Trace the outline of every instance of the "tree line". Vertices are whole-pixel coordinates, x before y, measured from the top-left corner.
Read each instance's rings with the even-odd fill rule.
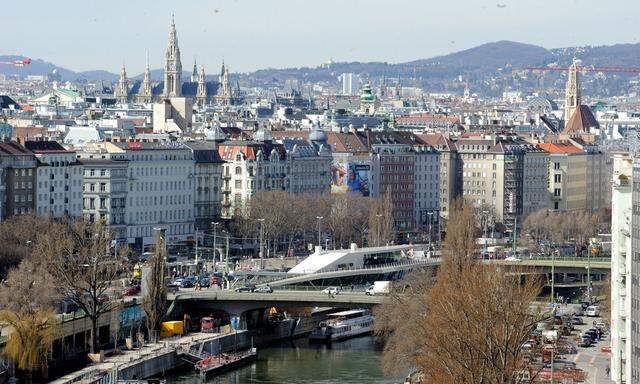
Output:
[[[257,192],[245,205],[237,209],[233,226],[234,230],[246,238],[259,239],[261,226],[265,248],[273,252],[287,252],[304,249],[307,244],[318,244],[318,228],[321,234],[320,245],[327,245],[332,249],[347,248],[352,242],[360,245],[381,246],[393,242],[395,236],[393,214],[393,205],[388,194],[377,197],[366,197],[356,194],[303,194],[295,195],[279,190],[270,190]]]
[[[555,249],[548,249],[571,240],[574,244],[574,253],[577,257],[581,248],[587,246],[590,238],[600,233],[610,233],[611,212],[608,208],[593,212],[582,210],[576,210],[564,212],[560,212],[543,209],[530,214],[523,221],[521,240],[521,244],[526,245],[533,251],[550,252]]]

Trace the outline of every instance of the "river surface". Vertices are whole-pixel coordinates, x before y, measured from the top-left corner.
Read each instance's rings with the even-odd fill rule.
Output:
[[[306,338],[278,344],[258,350],[258,359],[250,365],[209,379],[206,383],[223,384],[278,384],[282,383],[293,384],[394,384],[402,382],[402,378],[396,378],[384,376],[380,369],[382,347],[371,337],[362,337],[326,345],[311,343]],[[167,384],[188,384],[200,382],[198,375],[189,370],[167,377]]]

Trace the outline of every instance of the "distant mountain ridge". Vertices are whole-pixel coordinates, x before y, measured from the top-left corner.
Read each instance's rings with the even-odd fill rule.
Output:
[[[509,41],[499,41],[484,44],[468,49],[427,59],[422,59],[401,63],[371,62],[340,62],[314,67],[308,67],[273,69],[263,69],[237,76],[254,84],[277,84],[292,78],[304,81],[337,81],[337,77],[342,73],[353,73],[362,75],[366,78],[380,78],[385,75],[390,85],[394,83],[396,78],[401,78],[403,85],[415,85],[435,91],[458,91],[459,85],[452,81],[461,74],[470,85],[479,91],[491,93],[499,92],[501,88],[507,88],[525,84],[526,80],[514,75],[505,84],[496,84],[495,79],[514,73],[527,65],[540,66],[551,64],[569,65],[574,55],[582,60],[585,65],[630,67],[640,66],[640,43],[548,49],[539,46]],[[49,74],[56,69],[62,80],[77,81],[93,81],[100,80],[114,82],[118,80],[118,74],[100,70],[76,72],[39,59],[34,59],[31,65],[23,67],[0,64],[0,73],[7,75]],[[159,81],[162,77],[162,69],[153,69],[151,78]],[[22,56],[0,56],[0,61],[22,60]],[[618,85],[610,83],[612,87],[604,92],[618,91],[620,86],[624,86],[624,81]],[[556,82],[563,74],[550,74],[548,78]],[[142,79],[142,73],[130,77],[134,79]],[[188,79],[190,74],[185,70],[183,78]]]

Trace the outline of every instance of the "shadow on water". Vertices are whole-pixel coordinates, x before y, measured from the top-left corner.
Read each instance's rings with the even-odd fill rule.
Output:
[[[278,384],[282,383],[301,384],[331,384],[335,383],[354,384],[368,383],[377,384],[388,384],[402,382],[401,378],[391,378],[383,375],[380,368],[382,345],[376,342],[373,337],[363,337],[348,340],[328,345],[309,343],[308,339],[302,339],[281,343],[259,350],[258,359],[251,365],[208,379],[206,383],[221,384]],[[196,373],[189,371],[183,371],[167,378],[167,382],[171,384],[186,384],[201,382]]]

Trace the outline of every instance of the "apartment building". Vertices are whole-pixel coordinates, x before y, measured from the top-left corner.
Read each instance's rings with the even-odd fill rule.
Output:
[[[372,174],[371,178],[372,190],[372,196],[376,197],[384,194],[388,194],[393,205],[393,213],[396,228],[403,230],[412,229],[414,222],[414,174],[416,159],[416,155],[411,146],[404,144],[375,144],[371,146],[372,156]]]
[[[459,160],[459,156],[454,142],[442,134],[415,134],[416,138],[425,144],[429,145],[434,148],[439,155],[438,201],[439,213],[439,219],[448,220],[452,206],[456,199],[462,195],[461,175],[462,176],[461,170],[458,164]]]
[[[12,216],[29,213],[33,212],[35,207],[34,199],[36,186],[36,165],[37,161],[33,153],[23,146],[16,142],[8,141],[0,141],[0,221]]]
[[[582,148],[569,140],[555,143],[542,143],[538,145],[549,154],[548,185],[551,202],[551,209],[558,211],[564,211],[576,209],[594,211],[604,206],[603,198],[607,195],[603,190],[609,183],[606,179],[604,169],[604,155],[594,148]]]
[[[631,323],[631,327],[627,328],[630,332],[626,334],[626,342],[631,344],[621,356],[625,361],[629,368],[625,367],[626,374],[625,379],[625,383],[636,383],[640,382],[640,311],[637,310],[640,306],[640,182],[640,162],[634,158],[632,175],[631,216],[631,226],[630,230],[631,238],[631,253],[627,255],[627,261],[626,270],[628,273],[625,279],[631,285],[629,294],[626,299],[630,304],[631,309],[627,313],[628,317],[626,321]]]
[[[78,154],[83,166],[83,217],[90,222],[99,222],[109,227],[116,240],[120,242],[126,242],[127,238],[126,223],[127,194],[129,181],[127,160],[116,156],[112,157],[107,153],[106,149],[97,147],[94,151],[83,151]]]
[[[326,137],[323,132],[312,132],[310,136],[310,140],[284,138],[281,142],[286,152],[286,165],[285,172],[286,176],[285,185],[285,189],[293,194],[308,193],[319,193],[328,192],[331,187],[331,175],[330,171],[332,160],[330,147],[326,143]]]
[[[417,144],[412,147],[415,154],[414,173],[414,194],[413,199],[414,211],[413,215],[414,219],[414,228],[428,229],[429,225],[436,225],[439,219],[440,203],[440,198],[439,194],[440,186],[440,154],[434,147],[427,145]]]
[[[222,174],[224,162],[218,152],[217,145],[212,142],[187,142],[187,147],[192,151],[195,164],[194,173],[195,185],[194,206],[195,226],[196,230],[207,230],[211,229],[211,223],[221,217],[222,183]]]
[[[82,218],[83,210],[82,204],[83,166],[76,158],[76,152],[67,150],[55,141],[25,141],[25,147],[33,153],[37,160],[35,202],[35,211],[38,216],[65,217]]]
[[[458,168],[457,174],[461,177],[462,197],[478,206],[489,207],[495,221],[503,223],[509,230],[513,230],[517,220],[527,213],[545,206],[548,198],[540,186],[542,175],[546,174],[547,162],[547,155],[537,146],[511,136],[493,136],[485,138],[462,138],[454,142],[458,156],[457,164]]]
[[[265,133],[256,137],[254,141],[228,141],[219,144],[218,149],[220,156],[224,161],[222,177],[222,218],[231,218],[238,209],[242,209],[256,192],[263,190],[286,189],[286,150],[282,144],[274,143],[269,134]]]
[[[612,212],[611,232],[612,236],[611,255],[611,358],[610,371],[611,379],[617,384],[637,382],[638,356],[637,351],[638,345],[637,330],[638,318],[637,311],[633,311],[638,302],[638,291],[637,284],[638,262],[633,260],[634,252],[638,252],[637,235],[637,227],[633,227],[638,221],[635,213],[632,221],[632,203],[637,204],[637,198],[640,194],[633,182],[634,162],[628,154],[616,154],[613,158]],[[632,232],[636,240],[632,249]],[[632,327],[637,331],[632,339]],[[628,359],[633,359],[634,365]],[[634,377],[634,381],[629,380]]]

